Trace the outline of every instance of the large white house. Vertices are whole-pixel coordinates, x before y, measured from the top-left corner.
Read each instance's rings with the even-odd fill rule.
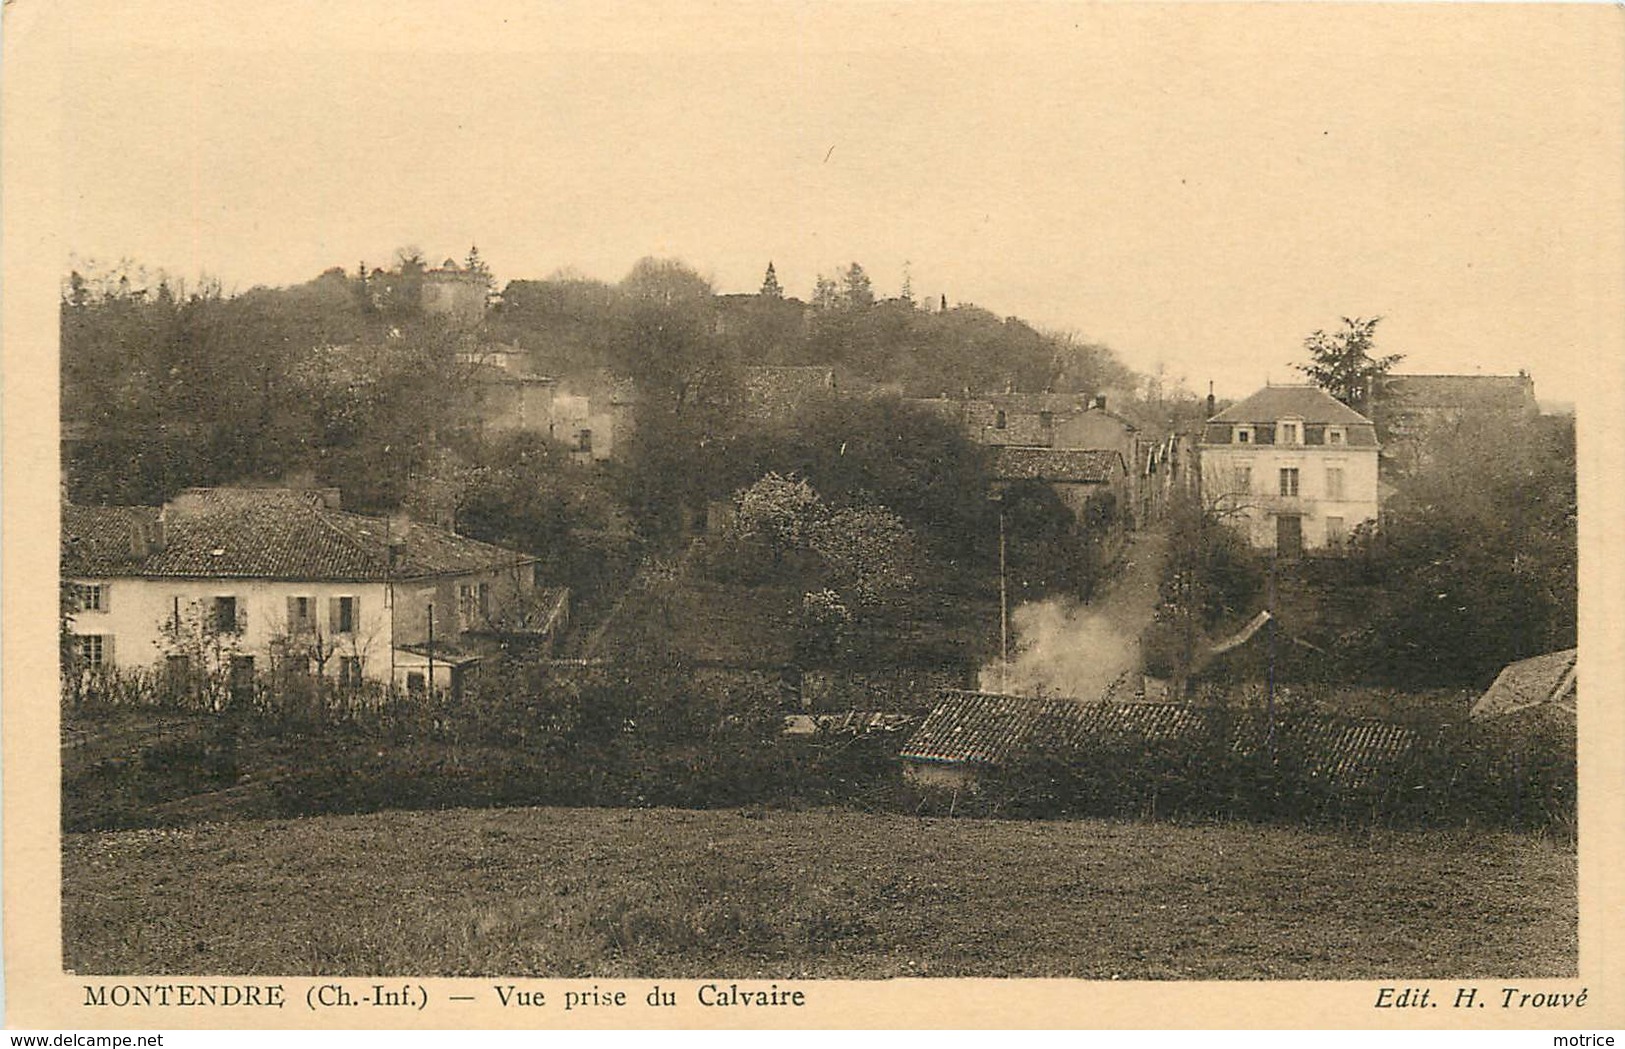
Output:
[[[347,513],[337,508],[336,493],[285,489],[191,489],[163,507],[62,507],[61,571],[67,590],[69,644],[78,669],[113,667],[163,670],[177,683],[204,672],[228,672],[234,682],[247,682],[259,671],[292,667],[349,685],[369,680],[422,690],[431,674],[437,688],[456,689],[465,669],[477,661],[477,639],[494,633],[524,631],[544,637],[563,623],[566,593],[536,586],[534,558],[429,525]]]
[[[1241,529],[1255,548],[1273,548],[1286,555],[1341,545],[1356,527],[1379,516],[1378,443],[1373,422],[1313,385],[1270,385],[1208,419],[1199,448],[1203,506]]]

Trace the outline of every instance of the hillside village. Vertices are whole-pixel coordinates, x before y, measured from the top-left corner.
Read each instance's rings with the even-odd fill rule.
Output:
[[[646,797],[706,806],[782,795],[789,768],[830,801],[893,782],[925,799],[1024,811],[1014,781],[1041,777],[1048,811],[1137,809],[1147,761],[1179,754],[1189,810],[1235,809],[1239,766],[1280,770],[1289,745],[1297,777],[1242,805],[1263,813],[1332,811],[1404,797],[1432,740],[1481,721],[1520,726],[1474,759],[1497,768],[1515,748],[1546,747],[1540,781],[1490,787],[1564,812],[1563,734],[1573,743],[1575,595],[1572,418],[1542,414],[1529,375],[1418,376],[1370,366],[1355,390],[1272,383],[1230,404],[1146,382],[1103,348],[939,298],[879,298],[858,264],[820,282],[808,303],[786,296],[770,264],[756,294],[720,295],[682,264],[646,259],[615,287],[570,275],[496,287],[476,250],[432,268],[408,252],[391,268],[334,269],[305,286],[232,295],[73,274],[63,297],[63,676],[70,776],[105,777],[141,739],[95,727],[141,710],[190,715],[180,750],[206,756],[118,822],[400,803]],[[401,768],[345,768],[343,758],[246,753],[244,738],[294,724],[366,727],[404,742]],[[476,786],[450,754],[475,736],[523,773],[502,787]],[[659,754],[661,783],[579,783],[578,761],[623,762]],[[90,790],[66,821],[110,819]]]

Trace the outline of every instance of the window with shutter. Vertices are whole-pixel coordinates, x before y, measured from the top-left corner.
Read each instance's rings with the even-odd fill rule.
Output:
[[[92,635],[88,634],[75,636],[75,648],[79,662],[86,667],[99,667],[109,662],[109,651],[112,639],[104,635]]]
[[[216,596],[213,601],[213,618],[215,629],[219,634],[234,634],[241,633],[243,629],[243,610],[234,596]]]
[[[330,631],[335,634],[349,634],[355,632],[359,614],[358,609],[358,599],[352,596],[332,597],[329,603],[329,611]]]
[[[109,588],[107,584],[75,584],[73,590],[76,609],[81,612],[109,612],[108,595]]]
[[[288,596],[287,601],[287,629],[290,634],[302,634],[311,632],[315,629],[314,614],[314,598],[307,596]]]

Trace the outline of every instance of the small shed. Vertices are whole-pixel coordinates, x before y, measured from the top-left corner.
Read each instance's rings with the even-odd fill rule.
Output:
[[[975,790],[979,774],[1026,753],[1067,753],[1083,761],[1127,742],[1139,745],[1211,746],[1216,740],[1234,754],[1263,756],[1269,746],[1292,752],[1304,763],[1306,776],[1338,790],[1363,790],[1389,780],[1412,755],[1418,738],[1410,728],[1381,721],[1299,713],[1272,726],[1263,712],[1168,702],[1125,702],[1054,697],[1032,697],[948,690],[900,752],[906,780],[924,787]]]

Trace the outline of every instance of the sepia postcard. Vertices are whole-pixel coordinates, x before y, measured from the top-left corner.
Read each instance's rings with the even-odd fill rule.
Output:
[[[4,5],[4,938],[6,1024],[15,1029],[1164,1028],[1598,1031],[1625,1026],[1625,499],[1625,42],[1618,5],[1158,4],[907,2],[512,4],[13,1]]]

